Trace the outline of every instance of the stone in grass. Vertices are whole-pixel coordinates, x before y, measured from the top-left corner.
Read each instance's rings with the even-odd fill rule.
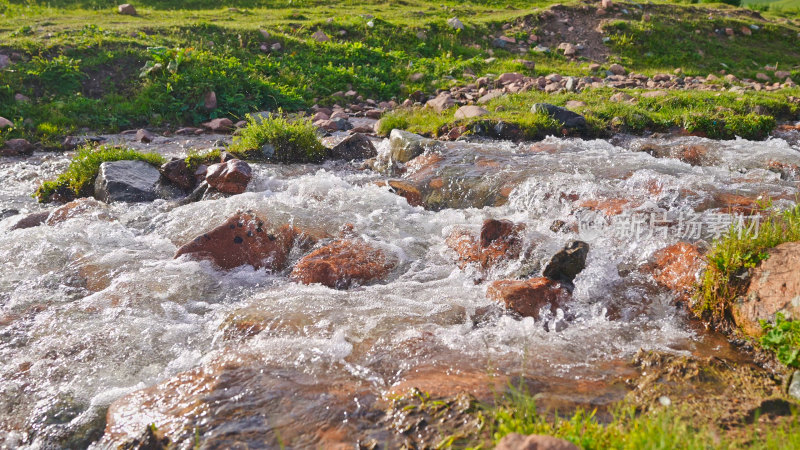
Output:
[[[459,108],[455,113],[454,117],[456,120],[467,119],[484,115],[489,114],[489,111],[481,107],[474,105],[466,105]]]
[[[565,128],[578,129],[585,129],[587,125],[585,118],[581,115],[569,110],[565,108],[546,103],[536,103],[531,108],[531,113],[540,113],[545,114],[562,123]]]
[[[133,16],[137,15],[137,12],[134,6],[126,3],[127,4],[122,4],[118,6],[118,13],[122,15],[129,15]]]
[[[95,183],[95,198],[107,203],[116,202],[146,202],[155,200],[157,196],[157,186],[160,176],[159,170],[145,161],[126,160],[122,161],[105,162],[101,164]]]

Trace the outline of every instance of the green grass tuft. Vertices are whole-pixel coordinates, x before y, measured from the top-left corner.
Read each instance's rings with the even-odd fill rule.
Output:
[[[326,150],[320,141],[316,133],[316,128],[309,119],[301,118],[294,120],[287,119],[280,112],[263,116],[248,115],[248,125],[235,137],[228,151],[244,159],[266,160],[283,163],[294,163],[317,162],[324,160]],[[265,153],[264,146],[271,146],[271,151]]]
[[[757,229],[744,228],[739,233],[733,229],[715,242],[707,257],[708,264],[699,287],[694,297],[694,309],[698,316],[716,323],[729,322],[732,316],[730,308],[733,301],[747,286],[740,276],[768,257],[767,250],[785,242],[800,241],[800,205],[779,213],[770,212],[762,220]]]
[[[221,158],[221,149],[214,149],[204,152],[192,151],[185,159],[186,165],[190,173],[194,173],[200,165],[204,164],[208,165],[220,162]]]
[[[579,410],[571,416],[562,417],[557,414],[553,417],[538,413],[535,398],[522,390],[512,388],[495,405],[485,406],[481,412],[484,418],[484,423],[491,433],[491,440],[495,444],[509,433],[549,435],[569,441],[586,450],[603,449],[635,450],[642,449],[717,449],[740,448],[763,449],[784,449],[797,448],[800,443],[799,423],[797,417],[764,430],[759,427],[748,427],[741,430],[743,434],[720,435],[719,430],[682,414],[682,408],[674,406],[655,408],[639,415],[632,406],[621,403],[612,408],[610,420],[605,423],[598,419],[594,412]]]
[[[102,162],[125,160],[137,160],[146,162],[158,167],[167,160],[162,156],[154,153],[141,153],[128,148],[105,145],[98,147],[84,147],[80,148],[67,169],[54,180],[44,182],[36,191],[34,195],[39,201],[45,203],[50,201],[56,193],[63,201],[91,195],[94,182]]]
[[[638,416],[632,407],[621,407],[613,412],[613,418],[609,423],[603,424],[596,418],[595,413],[579,410],[570,417],[562,418],[557,415],[551,419],[537,411],[535,399],[524,391],[513,388],[497,405],[488,408],[485,413],[492,431],[492,439],[496,443],[506,435],[511,433],[551,435],[569,441],[584,449],[672,449],[676,448],[693,449],[707,449],[712,439],[710,432],[682,419],[672,411],[663,409]]]

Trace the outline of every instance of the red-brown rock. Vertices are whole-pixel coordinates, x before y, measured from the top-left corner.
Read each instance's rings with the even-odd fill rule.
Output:
[[[306,284],[319,283],[335,289],[348,289],[353,283],[365,284],[385,277],[394,266],[394,262],[389,260],[383,251],[358,240],[352,239],[341,239],[333,242],[312,252],[298,261],[291,274],[293,280]]]
[[[753,335],[758,335],[762,333],[759,320],[774,321],[777,313],[781,312],[788,318],[795,320],[800,319],[800,242],[791,242],[778,245],[768,251],[769,258],[763,261],[751,272],[750,283],[745,295],[735,301],[732,310],[735,322],[747,333]]]
[[[170,181],[173,184],[186,191],[191,190],[195,185],[195,180],[193,175],[189,170],[184,159],[180,158],[174,158],[174,159],[164,164],[160,167],[160,171],[163,177]]]
[[[6,141],[4,145],[0,149],[0,156],[22,156],[31,155],[34,150],[34,146],[24,139],[11,139]]]
[[[652,271],[655,282],[675,292],[683,299],[687,299],[693,288],[699,273],[704,268],[704,259],[697,246],[684,242],[680,242],[655,252],[653,259]]]
[[[101,220],[112,220],[110,215],[106,211],[106,205],[103,203],[92,198],[82,198],[70,202],[57,208],[50,213],[45,223],[51,226],[64,222],[70,219],[90,214],[94,214],[95,217]]]
[[[239,194],[245,191],[249,182],[252,177],[252,171],[250,167],[246,162],[239,160],[230,160],[226,162],[215,164],[209,167],[206,174],[206,182],[213,188],[221,192],[232,194]]]
[[[458,254],[461,267],[469,263],[479,263],[482,268],[487,269],[502,261],[514,259],[520,256],[523,241],[521,233],[525,228],[525,224],[516,224],[507,220],[488,219],[483,223],[478,240],[464,231],[454,231],[446,240],[446,244]]]
[[[405,180],[394,179],[392,180],[375,182],[378,186],[389,186],[390,191],[406,199],[410,206],[423,206],[423,201],[421,192],[415,185]]]
[[[43,211],[29,214],[21,219],[14,225],[9,229],[12,230],[25,229],[35,227],[41,225],[46,221],[50,214],[50,211]]]
[[[224,118],[218,118],[201,124],[206,128],[214,132],[226,132],[231,131],[235,128],[233,123],[230,119]]]
[[[269,231],[267,222],[250,213],[239,213],[229,219],[222,225],[197,237],[190,242],[180,247],[176,253],[175,258],[189,254],[192,258],[209,260],[222,269],[227,270],[247,264],[257,268],[265,268],[269,270],[280,270],[286,265],[288,254],[298,233],[296,229],[287,225],[280,228],[275,233]]]
[[[495,449],[498,450],[579,450],[579,447],[568,441],[550,436],[544,435],[524,435],[516,433],[510,433],[501,439]]]
[[[539,319],[539,313],[541,309],[546,307],[554,314],[557,308],[564,308],[567,304],[571,297],[570,292],[560,283],[544,277],[538,277],[527,280],[503,280],[492,282],[487,291],[487,297],[503,304],[509,309],[523,316]]]

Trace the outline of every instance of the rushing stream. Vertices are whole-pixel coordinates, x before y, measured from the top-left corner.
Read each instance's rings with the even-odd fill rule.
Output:
[[[9,230],[23,214],[43,209],[30,196],[38,184],[66,168],[70,154],[38,153],[26,159],[0,159],[0,211],[21,210],[0,223],[0,446],[48,448],[114,445],[156,423],[187,449],[198,441],[211,447],[244,443],[254,448],[282,443],[294,448],[333,441],[352,442],[365,434],[384,441],[387,437],[369,429],[375,418],[370,406],[395,386],[453,384],[490,397],[494,384],[505,385],[511,377],[523,375],[545,403],[601,405],[620,399],[626,392],[620,381],[631,369],[625,364],[639,348],[698,354],[726,350],[725,342],[700,330],[642,267],[655,252],[682,237],[671,231],[634,234],[620,231],[623,218],[596,206],[606,200],[622,211],[665,216],[670,220],[690,215],[696,223],[712,224],[726,208],[743,206],[741,199],[772,198],[777,207],[792,203],[798,186],[796,175],[767,170],[771,160],[800,165],[797,135],[763,141],[716,141],[693,137],[631,138],[595,141],[548,139],[537,144],[490,141],[440,143],[437,161],[425,174],[408,169],[402,178],[421,183],[440,176],[449,199],[430,209],[409,205],[406,199],[374,183],[385,176],[350,163],[284,166],[253,163],[254,177],[245,194],[179,206],[163,200],[139,204],[112,204],[52,226]],[[286,271],[274,274],[244,266],[225,273],[208,263],[173,256],[179,246],[246,209],[276,224],[287,223],[333,235],[345,224],[398,262],[387,280],[342,291],[290,282]],[[586,269],[577,276],[571,314],[519,319],[498,309],[486,296],[487,284],[475,281],[511,278],[529,264],[545,261],[574,238],[590,244]],[[481,275],[472,267],[461,270],[445,240],[455,228],[477,231],[487,217],[526,223],[527,256]],[[146,147],[171,156],[210,146],[213,139],[204,136],[178,144],[160,139]],[[654,151],[692,145],[705,148],[701,163],[694,166]],[[585,228],[589,216],[610,226],[600,230]],[[501,193],[501,197],[474,194],[479,190]],[[562,230],[550,229],[557,219],[566,223]],[[243,330],[243,323],[258,323],[258,329]],[[303,256],[299,249],[291,254],[292,262]],[[710,241],[710,226],[700,237]],[[340,430],[333,438],[326,429]]]

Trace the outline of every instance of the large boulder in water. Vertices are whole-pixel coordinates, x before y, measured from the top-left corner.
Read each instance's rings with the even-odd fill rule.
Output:
[[[531,108],[531,113],[541,113],[547,115],[556,120],[562,123],[565,128],[572,129],[584,129],[587,125],[585,118],[579,114],[576,113],[565,108],[546,103],[536,103]]]
[[[293,280],[307,284],[319,283],[335,289],[348,289],[353,283],[364,284],[384,278],[395,265],[394,261],[390,260],[382,250],[356,239],[342,239],[333,242],[312,252],[301,259],[295,266],[291,274]]]
[[[227,270],[244,265],[250,265],[256,268],[265,268],[269,270],[280,270],[286,265],[288,254],[298,233],[295,228],[285,225],[274,232],[270,232],[266,221],[250,213],[238,213],[216,228],[197,237],[177,250],[175,259],[185,254],[197,259],[209,260],[222,269]]]
[[[128,160],[121,161],[105,162],[101,164],[95,183],[95,198],[107,203],[114,202],[143,202],[152,201],[157,198],[157,186],[160,176],[159,170],[147,162]]]
[[[761,262],[751,273],[749,286],[744,296],[737,298],[733,305],[732,310],[735,322],[747,333],[753,335],[758,335],[762,333],[761,320],[774,322],[777,314],[782,313],[787,319],[800,320],[800,242],[790,242],[781,244],[768,251],[769,258]]]

